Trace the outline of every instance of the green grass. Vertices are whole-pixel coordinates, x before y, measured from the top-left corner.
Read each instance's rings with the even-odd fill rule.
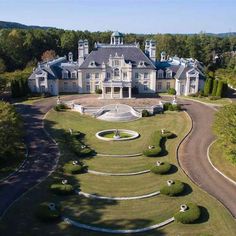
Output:
[[[226,155],[223,151],[223,150],[218,141],[216,141],[210,148],[210,157],[213,164],[213,165],[227,176],[233,180],[236,181],[236,163],[232,163],[229,159],[227,159]]]
[[[207,97],[203,97],[201,98],[197,97],[185,96],[180,96],[180,98],[194,100],[199,101],[204,103],[208,103],[214,105],[214,104],[217,105],[228,105],[232,103],[230,99],[228,98],[223,98],[216,100],[211,100]]]
[[[62,112],[57,117],[53,111],[48,116],[47,127],[59,142],[62,138],[63,130],[70,128],[81,131],[85,134],[84,141],[91,146],[97,146],[102,152],[106,150],[112,153],[126,153],[130,148],[132,152],[137,152],[149,136],[151,132],[157,129],[165,128],[177,134],[177,138],[166,141],[166,156],[156,158],[140,157],[123,158],[105,157],[94,157],[83,159],[90,168],[102,171],[129,172],[136,170],[142,170],[154,165],[157,160],[167,161],[176,166],[179,170],[165,176],[161,176],[150,173],[138,176],[115,176],[97,176],[89,174],[63,176],[62,169],[64,163],[78,158],[60,143],[61,155],[60,162],[56,173],[28,193],[11,207],[0,223],[0,230],[3,235],[17,235],[38,236],[45,232],[49,235],[68,235],[101,236],[105,234],[82,230],[61,222],[50,224],[41,223],[34,215],[34,209],[42,202],[52,201],[60,204],[63,214],[84,223],[109,228],[139,228],[158,223],[171,217],[178,211],[181,204],[194,202],[201,206],[203,214],[201,220],[195,224],[185,225],[176,222],[157,230],[139,235],[151,236],[162,235],[185,235],[198,236],[205,234],[234,236],[236,231],[235,221],[221,204],[190,182],[180,169],[175,156],[176,145],[190,128],[190,123],[185,113],[170,113],[142,119],[134,122],[120,124],[103,122],[71,112]],[[62,177],[68,179],[69,184],[80,186],[83,191],[110,196],[135,196],[155,191],[169,179],[178,179],[188,186],[183,196],[176,197],[158,196],[147,199],[127,201],[105,201],[89,199],[77,195],[61,196],[53,194],[48,187],[53,183],[61,181]],[[97,144],[94,140],[96,130],[115,127],[120,128],[129,128],[142,134],[139,140],[123,142],[124,148],[112,142],[106,142]],[[144,124],[145,128],[140,127]]]

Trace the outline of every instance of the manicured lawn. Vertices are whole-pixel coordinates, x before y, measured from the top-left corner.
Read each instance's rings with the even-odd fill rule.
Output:
[[[64,177],[61,171],[62,165],[69,160],[73,160],[78,158],[60,142],[61,155],[60,162],[56,173],[27,194],[11,207],[0,224],[0,232],[4,235],[27,235],[41,236],[43,231],[48,235],[69,235],[98,236],[106,235],[111,236],[110,234],[98,233],[82,230],[68,225],[63,222],[57,222],[52,224],[39,222],[35,216],[34,212],[38,204],[44,201],[60,203],[64,215],[84,223],[104,227],[120,229],[127,229],[144,227],[158,223],[172,217],[175,212],[179,210],[180,203],[194,202],[202,206],[202,217],[197,223],[189,225],[174,223],[157,230],[139,235],[151,236],[162,235],[183,235],[187,236],[220,235],[234,236],[236,231],[235,221],[221,204],[197,187],[186,177],[178,166],[175,154],[176,145],[190,128],[190,123],[185,113],[168,113],[127,123],[110,123],[96,120],[90,117],[80,115],[74,112],[65,112],[57,113],[53,111],[48,115],[47,128],[59,142],[63,139],[63,133],[70,128],[85,133],[84,142],[94,148],[98,148],[100,152],[123,154],[141,152],[143,147],[147,145],[150,133],[157,129],[165,128],[175,133],[177,137],[166,142],[166,155],[158,158],[138,157],[107,157],[99,156],[82,159],[91,169],[106,172],[132,172],[147,169],[158,160],[168,161],[176,166],[172,174],[160,176],[150,173],[137,176],[97,176],[90,174],[84,174]],[[61,196],[54,195],[48,188],[52,182],[59,182],[63,178],[67,178],[70,183],[81,187],[82,191],[110,196],[135,196],[159,190],[159,187],[169,179],[179,179],[188,185],[183,196],[176,197],[158,196],[141,200],[119,201],[108,201],[88,199],[77,195]],[[95,138],[95,133],[100,130],[109,128],[125,128],[134,130],[142,134],[139,139],[120,143],[100,141]]]
[[[230,99],[228,98],[223,98],[216,100],[210,100],[209,98],[205,97],[200,98],[198,97],[184,96],[180,96],[180,98],[186,99],[199,101],[201,102],[208,103],[214,105],[214,104],[217,105],[228,105],[232,103]]]
[[[229,159],[228,160],[219,143],[219,142],[216,141],[210,148],[210,157],[213,164],[216,168],[222,172],[227,176],[233,180],[236,181],[236,163],[232,163]]]
[[[80,115],[76,112],[62,112],[58,113],[53,110],[47,117],[46,127],[50,129],[50,127],[53,128],[50,132],[55,136],[63,139],[63,131],[71,128],[73,130],[82,132],[84,135],[84,142],[88,145],[98,153],[109,154],[127,154],[142,153],[150,144],[150,139],[151,133],[157,130],[164,128],[169,130],[175,133],[181,133],[185,126],[185,117],[184,113],[167,113],[162,115],[144,118],[136,121],[130,122],[121,123],[107,122],[99,120],[95,121],[93,117]],[[128,141],[122,142],[115,141],[107,142],[98,139],[95,135],[98,131],[105,130],[107,129],[126,129],[133,130],[139,133],[140,137],[136,139]]]

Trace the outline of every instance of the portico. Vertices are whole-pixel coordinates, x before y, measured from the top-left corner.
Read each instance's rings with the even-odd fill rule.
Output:
[[[131,82],[117,82],[111,81],[113,82],[103,82],[102,89],[102,98],[104,99],[106,98],[115,99],[132,98],[132,95]]]

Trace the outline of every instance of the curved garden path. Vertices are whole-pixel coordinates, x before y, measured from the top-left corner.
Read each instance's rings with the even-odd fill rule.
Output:
[[[182,168],[185,172],[192,180],[194,182],[207,192],[219,200],[230,211],[232,215],[236,218],[236,188],[234,184],[229,181],[220,174],[213,168],[208,160],[207,153],[208,146],[212,143],[215,138],[212,132],[211,126],[214,118],[215,110],[208,106],[195,102],[187,100],[181,100],[181,103],[185,106],[183,106],[192,119],[193,123],[193,128],[190,134],[180,146],[178,152],[178,157],[180,164]]]

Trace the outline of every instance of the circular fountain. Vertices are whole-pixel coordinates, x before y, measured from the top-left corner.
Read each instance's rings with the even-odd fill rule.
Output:
[[[96,137],[101,140],[106,141],[122,141],[135,139],[139,137],[139,133],[136,132],[131,130],[121,129],[110,129],[108,130],[103,130],[96,133]]]

